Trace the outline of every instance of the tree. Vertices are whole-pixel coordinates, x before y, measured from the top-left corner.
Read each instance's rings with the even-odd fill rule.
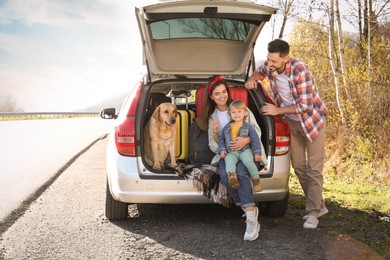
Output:
[[[346,74],[346,68],[344,54],[344,49],[343,32],[341,19],[339,5],[339,0],[335,0],[335,14],[337,23],[338,41],[339,50],[340,62],[341,73],[343,81],[344,88],[349,102],[353,107],[353,103],[349,93],[349,88],[347,79]]]
[[[226,39],[235,40],[246,40],[247,36],[251,29],[251,25],[247,23],[239,21],[230,20],[219,18],[200,18],[198,19],[178,19],[178,22],[183,25],[186,33],[197,33],[212,38]]]
[[[293,6],[294,2],[294,0],[278,0],[278,5],[282,14],[282,23],[281,28],[279,34],[279,38],[283,38],[283,37],[285,26],[289,17],[291,16],[294,10]]]
[[[339,69],[338,64],[336,60],[336,54],[333,46],[334,46],[335,42],[334,37],[335,32],[334,31],[334,1],[330,0],[329,11],[329,34],[328,32],[329,38],[329,59],[334,77],[335,91],[338,109],[340,114],[342,123],[344,124],[345,122],[344,111],[342,103],[342,99],[340,94],[339,79]]]
[[[11,96],[0,96],[0,112],[20,112],[21,110],[21,109],[17,107],[16,102]]]

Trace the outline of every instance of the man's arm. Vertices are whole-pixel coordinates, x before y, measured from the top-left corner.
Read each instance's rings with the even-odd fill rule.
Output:
[[[259,73],[259,72],[255,70],[251,76],[247,81],[245,84],[245,87],[248,89],[253,89],[257,88],[257,81],[259,80],[263,80],[264,78],[264,76]]]
[[[268,103],[266,103],[263,107],[262,105],[261,111],[263,115],[273,115],[271,116],[286,114],[297,114],[293,105],[292,106],[282,107],[276,107],[275,105]]]

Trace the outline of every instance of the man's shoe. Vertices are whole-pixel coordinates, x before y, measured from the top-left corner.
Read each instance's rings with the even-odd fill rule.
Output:
[[[303,227],[306,229],[316,229],[318,225],[319,221],[315,216],[311,215],[310,214],[305,222],[304,221]]]
[[[246,211],[245,216],[246,214],[246,230],[244,236],[244,240],[247,241],[253,241],[257,239],[259,234],[260,228],[260,224],[258,221],[258,219],[259,211],[257,207],[254,207],[254,211]]]
[[[251,179],[252,183],[253,191],[253,193],[261,192],[262,190],[262,188],[260,178],[256,179]]]
[[[321,209],[319,213],[318,218],[328,213],[329,212],[327,208],[325,207],[321,208]],[[307,220],[309,215],[306,215],[302,217],[303,220]]]
[[[236,173],[230,173],[228,176],[228,183],[230,187],[234,189],[238,189],[240,186],[240,185],[238,181]]]

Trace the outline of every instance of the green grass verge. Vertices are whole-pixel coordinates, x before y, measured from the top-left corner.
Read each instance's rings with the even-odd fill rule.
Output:
[[[371,247],[386,259],[390,259],[390,189],[387,185],[381,186],[376,185],[373,183],[366,183],[362,180],[354,180],[350,178],[339,179],[334,173],[324,170],[324,188],[323,195],[327,206],[330,212],[324,219],[326,229],[335,230],[342,234],[346,234],[358,240]],[[290,181],[290,206],[301,209],[305,209],[305,199],[297,177],[292,171]]]

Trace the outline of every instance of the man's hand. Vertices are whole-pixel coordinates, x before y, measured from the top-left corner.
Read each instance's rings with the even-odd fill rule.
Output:
[[[256,80],[252,77],[251,76],[245,84],[245,87],[248,89],[253,89],[257,88],[257,80]]]
[[[261,160],[261,155],[259,154],[255,154],[254,157],[254,161],[256,162],[260,162]]]
[[[265,78],[257,71],[253,71],[253,73],[250,78],[249,78],[245,84],[245,87],[248,89],[256,89],[257,87],[257,81],[260,80],[262,81]]]
[[[278,109],[275,105],[268,103],[266,103],[261,109],[261,113],[264,115],[270,115],[274,116],[279,114],[279,110]]]
[[[221,158],[225,158],[225,157],[227,153],[225,150],[220,152],[220,156]]]

